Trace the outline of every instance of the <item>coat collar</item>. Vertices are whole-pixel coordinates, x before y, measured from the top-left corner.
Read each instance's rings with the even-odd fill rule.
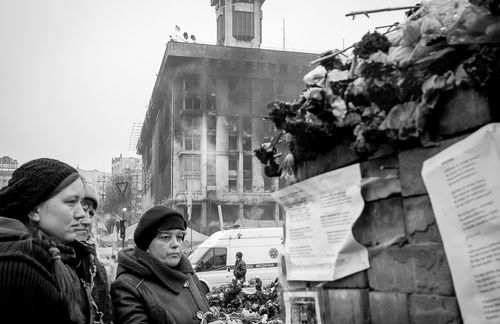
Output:
[[[131,251],[121,253],[119,257],[119,263],[122,268],[121,271],[126,271],[131,272],[146,279],[149,279],[158,282],[176,294],[180,292],[184,287],[185,283],[189,280],[190,274],[194,274],[194,271],[189,261],[186,256],[182,255],[179,265],[175,268],[173,268],[162,263],[147,252],[136,247]]]

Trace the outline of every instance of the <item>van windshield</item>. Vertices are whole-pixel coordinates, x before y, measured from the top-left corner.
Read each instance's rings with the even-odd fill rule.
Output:
[[[187,258],[190,260],[191,264],[197,264],[201,258],[209,249],[210,248],[205,248],[199,247]]]

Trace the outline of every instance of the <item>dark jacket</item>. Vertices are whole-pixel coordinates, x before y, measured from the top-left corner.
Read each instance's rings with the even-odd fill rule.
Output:
[[[236,259],[235,265],[235,269],[234,267],[233,273],[236,279],[239,280],[245,281],[247,268],[246,267],[246,263],[241,259],[237,260]]]
[[[2,323],[71,323],[66,299],[61,293],[54,275],[53,262],[44,241],[34,239],[23,224],[18,220],[0,217],[0,314]],[[74,250],[69,247],[57,246],[61,254],[61,259],[71,270],[71,266],[76,266],[76,261]],[[83,300],[80,306],[83,312],[88,308],[88,304]]]
[[[72,245],[76,252],[76,256],[79,261],[76,270],[78,276],[82,282],[87,294],[86,294],[89,304],[93,306],[89,308],[90,318],[94,318],[95,322],[112,323],[112,307],[106,271],[104,267],[97,258],[95,245],[84,242],[75,241]]]
[[[209,310],[209,306],[200,282],[194,272],[189,260],[183,255],[179,264],[175,269],[163,264],[148,253],[136,247],[120,253],[118,259],[117,279],[111,284],[111,295],[114,308],[115,324],[130,323],[147,323],[180,324],[201,323],[196,314],[200,311],[205,312]]]

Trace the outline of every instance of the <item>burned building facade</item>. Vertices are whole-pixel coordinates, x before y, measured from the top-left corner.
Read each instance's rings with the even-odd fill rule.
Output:
[[[194,229],[208,235],[219,229],[220,218],[225,226],[238,223],[244,226],[250,223],[254,226],[276,224],[280,219],[280,212],[270,195],[278,186],[277,179],[264,176],[262,164],[254,157],[253,150],[268,139],[274,133],[274,124],[262,117],[268,115],[267,105],[275,99],[292,100],[303,87],[302,78],[309,68],[309,62],[317,58],[317,54],[279,51],[260,49],[260,32],[258,32],[259,44],[245,47],[187,43],[170,41],[167,45],[146,114],[137,148],[143,162],[143,209],[159,204],[165,204],[184,212]],[[261,0],[243,2],[242,10],[258,10],[248,4],[261,5]],[[232,1],[212,2],[216,7],[217,18],[221,17],[221,4],[227,5]],[[260,19],[258,14],[251,17],[259,21],[251,26],[260,30]],[[231,27],[226,24],[225,31],[231,33]],[[239,22],[235,19],[225,21]]]

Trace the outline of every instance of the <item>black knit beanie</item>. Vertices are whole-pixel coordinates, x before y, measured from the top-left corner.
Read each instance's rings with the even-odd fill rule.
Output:
[[[160,206],[155,206],[146,211],[142,216],[138,224],[134,233],[134,240],[137,247],[145,251],[147,250],[151,242],[155,237],[159,230],[179,229],[186,230],[187,224],[182,215],[175,210],[159,205]]]
[[[64,182],[66,186],[74,181],[66,183],[66,179],[70,177],[76,180],[79,176],[77,170],[65,163],[54,159],[44,158],[40,158],[28,162],[22,165],[14,171],[11,178],[6,186],[0,189],[0,216],[18,219],[24,223],[28,222],[28,215],[34,208],[54,195],[56,189],[62,190],[61,184]]]

